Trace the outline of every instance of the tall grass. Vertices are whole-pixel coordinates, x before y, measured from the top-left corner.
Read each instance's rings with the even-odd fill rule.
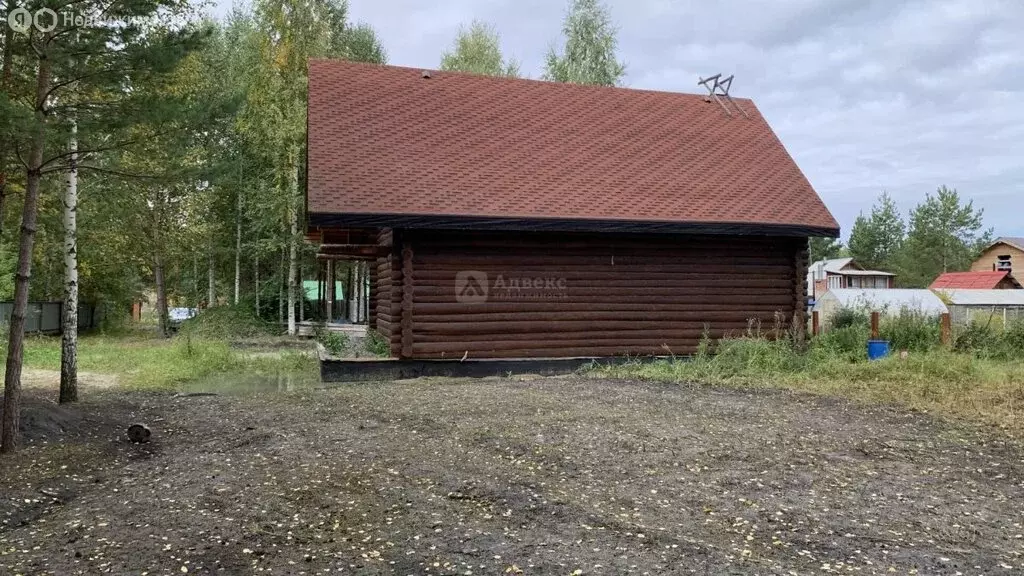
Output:
[[[1008,356],[995,357],[945,349],[939,346],[937,331],[921,318],[910,314],[895,317],[882,326],[882,334],[910,352],[905,359],[896,354],[882,360],[870,362],[866,359],[867,326],[855,321],[831,330],[802,347],[789,338],[771,339],[750,333],[712,343],[706,340],[690,359],[667,359],[650,362],[636,361],[620,365],[595,367],[591,373],[602,376],[760,388],[782,388],[854,399],[858,401],[901,405],[992,425],[1024,435],[1024,358]],[[1012,327],[995,340],[1008,348],[1016,342],[1024,342],[1024,327]]]
[[[183,335],[205,339],[216,339],[249,338],[276,335],[280,333],[280,328],[256,316],[252,309],[247,306],[217,306],[200,311],[195,317],[182,322],[179,332]]]

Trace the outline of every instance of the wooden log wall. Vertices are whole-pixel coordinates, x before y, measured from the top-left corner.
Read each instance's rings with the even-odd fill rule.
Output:
[[[486,358],[693,354],[705,330],[712,339],[745,331],[752,321],[769,331],[778,320],[803,322],[805,310],[806,239],[784,238],[674,235],[606,235],[395,230],[388,258],[378,259],[378,328],[391,342],[393,356],[408,358]],[[460,273],[485,280],[487,293],[483,300],[459,281]]]

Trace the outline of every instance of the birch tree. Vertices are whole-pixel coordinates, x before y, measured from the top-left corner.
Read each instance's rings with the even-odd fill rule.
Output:
[[[571,0],[569,10],[564,21],[562,31],[565,37],[565,43],[562,52],[558,53],[554,47],[550,48],[546,58],[545,79],[560,82],[609,86],[617,86],[625,74],[625,65],[617,60],[616,50],[617,44],[616,30],[612,22],[608,8],[598,0]]]
[[[0,429],[0,452],[11,451],[20,444],[19,419],[25,324],[29,294],[41,183],[46,174],[67,171],[69,159],[77,155],[75,168],[100,168],[77,162],[77,158],[130,144],[112,137],[118,129],[159,108],[140,106],[133,92],[124,88],[169,72],[184,54],[198,46],[199,37],[191,27],[173,29],[157,24],[145,27],[131,23],[158,15],[171,21],[183,14],[183,5],[176,0],[127,0],[112,7],[102,3],[83,2],[74,5],[78,15],[99,16],[126,24],[76,27],[73,22],[58,17],[54,27],[46,32],[33,27],[26,31],[24,61],[35,68],[34,90],[20,110],[5,104],[5,109],[17,116],[27,140],[28,154],[24,160],[26,184],[21,217],[21,229],[5,373],[3,419]],[[78,132],[73,149],[47,153],[48,138],[69,128],[73,124]],[[87,70],[69,63],[89,59]],[[91,137],[83,147],[83,132]]]
[[[442,54],[440,69],[485,75],[515,77],[519,77],[519,63],[513,59],[505,60],[500,49],[500,38],[494,26],[478,21],[474,21],[467,27],[461,27],[451,49]]]

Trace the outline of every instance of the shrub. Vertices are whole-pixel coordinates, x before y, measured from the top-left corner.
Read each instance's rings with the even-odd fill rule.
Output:
[[[909,350],[923,353],[936,347],[940,344],[940,324],[938,319],[923,312],[909,309],[902,309],[898,315],[881,317],[879,331],[881,339],[889,341],[893,350]]]
[[[811,353],[816,359],[829,358],[838,358],[849,362],[866,359],[866,343],[870,336],[870,329],[868,325],[858,323],[839,328],[834,328],[812,340],[811,347]]]
[[[1004,330],[1002,337],[1002,343],[1007,356],[1014,358],[1024,358],[1024,319],[1013,321],[1008,323]]]
[[[340,332],[332,332],[327,329],[325,324],[321,322],[314,326],[313,331],[313,336],[316,341],[320,343],[331,356],[340,357],[343,353],[348,344],[348,335]]]
[[[834,330],[857,326],[870,326],[870,316],[866,310],[858,308],[842,307],[832,317],[830,321],[830,328]]]
[[[180,334],[197,338],[214,339],[245,338],[275,335],[279,330],[274,325],[257,317],[249,307],[241,306],[217,306],[200,311],[195,317],[183,321],[180,328]]]
[[[383,337],[380,333],[373,329],[368,329],[366,339],[364,344],[366,349],[373,354],[380,357],[386,357],[390,356],[390,344],[388,340]]]

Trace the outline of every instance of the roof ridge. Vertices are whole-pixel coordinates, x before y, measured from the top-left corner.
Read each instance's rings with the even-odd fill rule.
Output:
[[[624,86],[607,86],[554,81],[538,78],[499,76],[460,71],[449,71],[436,68],[431,68],[357,62],[334,58],[310,58],[309,62],[321,63],[330,65],[339,64],[365,67],[370,68],[380,68],[414,72],[419,75],[428,70],[431,74],[431,80],[436,79],[443,75],[452,75],[476,78],[486,81],[503,82],[526,82],[591,90],[616,90],[664,95],[682,96],[696,98],[706,101],[710,101],[710,97],[706,94]],[[730,98],[735,101],[740,101],[751,104],[760,115],[759,110],[751,97],[740,97],[729,94]]]

